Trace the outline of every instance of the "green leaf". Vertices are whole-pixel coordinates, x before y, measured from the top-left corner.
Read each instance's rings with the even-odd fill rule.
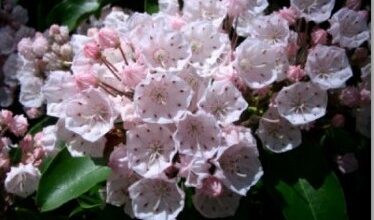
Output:
[[[57,23],[68,26],[70,30],[74,30],[82,19],[98,10],[100,6],[99,2],[96,0],[64,0],[55,6],[50,12],[47,17],[47,23],[50,24]]]
[[[345,210],[345,205],[343,193],[337,178],[333,173],[330,173],[325,179],[322,185],[316,188],[308,182],[308,180],[301,178],[295,183],[291,184],[281,181],[276,185],[276,189],[281,195],[284,200],[283,211],[284,216],[289,220],[327,220],[336,219],[343,220],[348,219]]]
[[[106,179],[110,173],[110,169],[108,167],[100,166],[96,166],[90,158],[86,157],[79,157],[75,158],[71,156],[65,147],[52,161],[42,175],[37,194],[37,203],[41,208],[42,213],[59,207],[65,203],[73,199],[78,197],[92,188],[92,187]]]
[[[156,0],[145,0],[144,4],[145,8],[145,12],[147,12],[151,14],[156,13],[159,11],[158,1]]]
[[[320,146],[311,144],[307,144],[299,147],[291,152],[280,154],[273,154],[266,151],[263,159],[264,165],[265,183],[272,198],[280,207],[287,220],[329,220],[333,219],[346,220],[347,216],[344,195],[338,180],[332,171],[330,171],[324,154]]]

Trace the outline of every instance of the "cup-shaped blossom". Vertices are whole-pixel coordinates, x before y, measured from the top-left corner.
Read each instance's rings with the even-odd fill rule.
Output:
[[[143,56],[146,64],[151,68],[170,70],[180,70],[184,68],[187,63],[190,59],[191,55],[191,50],[190,45],[181,32],[171,31],[166,29],[160,25],[156,25],[155,27],[150,27],[149,31],[145,31],[144,36],[139,40],[138,45]]]
[[[222,170],[224,178],[222,178],[222,182],[231,190],[241,195],[245,196],[248,190],[260,179],[263,174],[262,166],[260,160],[259,162],[256,146],[252,146],[245,142],[240,142],[240,143],[230,146],[224,149],[219,155],[218,161],[219,165]]]
[[[308,21],[313,21],[317,23],[320,23],[330,18],[332,10],[333,10],[335,4],[335,0],[291,0],[291,7],[295,8],[301,15],[301,17],[303,17]]]
[[[259,127],[256,133],[260,139],[263,144],[263,146],[271,151],[276,153],[280,153],[288,151],[293,149],[300,145],[302,140],[301,137],[301,131],[285,119],[279,116],[279,114],[276,108],[273,107],[268,109],[268,110],[263,116],[259,123]]]
[[[228,124],[238,120],[242,112],[246,109],[248,105],[242,96],[239,90],[229,81],[223,80],[213,82],[207,89],[204,96],[202,98],[198,103],[198,107],[202,110],[215,116],[218,121],[224,124]]]
[[[99,30],[97,38],[98,38],[98,42],[101,48],[116,48],[120,45],[120,41],[119,36],[116,30],[111,28],[105,27]]]
[[[330,24],[330,29],[329,27],[328,32],[333,36],[332,43],[338,43],[341,47],[345,47],[351,49],[359,46],[370,38],[370,32],[367,23],[367,19],[364,15],[359,12],[346,8],[342,8],[332,16],[333,17],[329,20]]]
[[[39,170],[37,168],[30,164],[20,164],[16,167],[11,167],[11,170],[7,173],[4,185],[7,192],[11,193],[24,198],[30,195],[35,192],[38,186],[40,178],[41,175]]]
[[[193,92],[189,85],[183,80],[177,76],[170,73],[156,73],[148,76],[136,86],[134,94],[134,102],[136,111],[145,122],[154,123],[159,123],[164,124],[173,122],[180,118],[186,111],[191,102]]]
[[[284,18],[277,14],[272,14],[267,16],[260,16],[253,20],[252,24],[250,26],[250,30],[249,32],[251,37],[259,40],[264,41],[274,48],[285,47],[288,43],[288,39],[290,35],[290,30],[287,22]]]
[[[215,153],[220,144],[220,130],[217,122],[214,116],[201,111],[200,111],[195,114],[187,113],[177,124],[177,129],[174,137],[179,146],[179,152],[186,154],[193,155],[197,154],[209,156]]]
[[[192,198],[193,203],[195,207],[204,217],[209,218],[222,218],[231,216],[235,215],[237,209],[239,205],[240,199],[240,195],[237,194],[228,189],[220,180],[212,176],[207,178],[203,180],[203,187],[195,189],[195,193]]]
[[[352,70],[344,49],[338,47],[332,46],[317,45],[310,51],[306,61],[305,70],[313,82],[319,86],[324,89],[333,89],[343,87],[348,79],[353,76]]]
[[[217,27],[219,27],[226,16],[227,14],[227,8],[223,2],[219,1],[193,0],[183,2],[185,3],[183,7],[183,16],[187,21],[206,20],[210,21],[211,22]]]
[[[129,166],[140,175],[147,178],[156,176],[163,172],[164,169],[171,165],[174,154],[175,156],[176,150],[175,143],[173,139],[172,134],[166,126],[154,124],[143,124],[129,130],[127,134],[127,143]]]
[[[296,125],[306,124],[324,116],[326,112],[327,102],[327,92],[316,85],[312,83],[308,82],[299,82],[286,87],[285,87],[280,91],[275,99],[279,114],[283,117],[287,119],[291,124]]]
[[[178,186],[175,182],[170,182],[165,180],[159,179],[150,179],[146,178],[140,180],[129,187],[128,191],[131,199],[135,217],[142,219],[160,219],[169,220],[176,219],[178,215],[182,210],[184,206],[185,193]]]
[[[51,116],[58,117],[64,117],[65,113],[66,101],[75,95],[78,91],[74,78],[69,72],[63,71],[54,71],[49,74],[48,78],[42,88],[42,91],[47,102],[47,114]]]
[[[187,39],[190,43],[192,52],[191,63],[198,69],[202,69],[202,71],[196,72],[203,76],[206,74],[211,74],[211,71],[209,71],[210,66],[217,65],[217,61],[224,53],[228,53],[229,45],[229,40],[227,35],[219,31],[211,22],[207,21],[197,21],[189,24],[184,27],[183,32]],[[209,69],[208,71],[204,71],[204,69]]]
[[[112,103],[108,96],[98,89],[90,88],[79,93],[74,97],[66,103],[65,127],[69,130],[74,132],[80,135],[84,139],[88,141],[93,142],[97,141],[113,128],[113,124],[118,115],[118,113],[114,108]]]
[[[277,54],[270,50],[271,46],[263,41],[248,38],[238,46],[235,51],[236,56],[234,62],[234,66],[247,85],[251,88],[255,89],[259,89],[269,85],[277,79],[277,75],[272,71],[275,67],[276,63]]]
[[[184,184],[189,187],[195,187],[200,188],[202,185],[202,180],[208,176],[210,175],[209,170],[212,166],[212,164],[210,164],[206,158],[199,156],[193,156],[189,155],[179,154],[180,160],[180,164],[178,164],[179,168],[179,176],[186,178],[186,180]]]

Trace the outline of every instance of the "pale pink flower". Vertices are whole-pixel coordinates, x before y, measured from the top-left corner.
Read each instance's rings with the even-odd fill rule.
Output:
[[[361,8],[362,0],[348,0],[345,2],[345,6],[350,9],[352,10],[356,10],[356,11],[360,9]]]
[[[220,180],[215,177],[209,177],[203,180],[203,187],[195,189],[195,193],[192,198],[193,203],[195,207],[204,217],[209,218],[222,218],[232,216],[234,216],[239,205],[240,200],[240,196],[228,189],[222,184]]]
[[[28,118],[33,119],[34,119],[38,118],[44,114],[44,111],[40,108],[27,108],[26,107],[25,112]]]
[[[215,116],[218,121],[224,124],[228,124],[238,120],[242,112],[247,108],[248,104],[244,99],[239,91],[235,88],[231,82],[222,80],[220,81],[216,81],[209,85],[203,97],[198,103],[198,107],[202,110]]]
[[[189,105],[190,105],[193,93],[189,85],[182,79],[170,73],[159,73],[155,74],[149,75],[142,81],[136,86],[134,96],[134,102],[136,111],[143,120],[143,121],[151,123],[159,123],[164,124],[173,122],[177,120],[186,112]]]
[[[83,54],[88,58],[90,58],[94,60],[98,60],[101,56],[101,50],[99,46],[96,42],[92,41],[86,43],[83,48]]]
[[[175,133],[174,137],[179,147],[179,152],[183,154],[196,155],[213,155],[216,151],[220,144],[220,130],[217,122],[214,116],[201,111],[200,111],[195,114],[187,113],[177,124],[177,129]]]
[[[77,86],[79,89],[80,90],[84,90],[90,87],[97,87],[99,83],[97,78],[91,73],[77,73],[79,74],[74,74],[74,78]]]
[[[114,108],[112,103],[108,96],[98,89],[89,88],[88,90],[85,90],[79,93],[66,103],[65,122],[65,127],[69,130],[74,132],[82,136],[86,140],[92,142],[97,141],[113,128],[114,122],[118,115],[118,112]]]
[[[146,178],[154,177],[162,173],[164,169],[170,166],[173,158],[177,150],[176,145],[173,139],[172,134],[169,129],[165,126],[154,124],[143,124],[129,130],[127,134],[127,143],[129,166],[140,175]]]
[[[121,79],[123,84],[128,87],[134,89],[139,83],[141,81],[146,78],[148,72],[145,66],[137,63],[130,63],[130,64],[123,67],[121,74]]]
[[[160,179],[141,179],[129,187],[128,191],[131,199],[135,217],[142,219],[149,219],[151,218],[169,220],[176,219],[178,215],[182,210],[184,206],[185,195],[184,191],[180,189],[176,183]]]
[[[256,184],[263,174],[263,171],[261,163],[258,158],[258,154],[257,152],[256,145],[250,145],[246,142],[240,142],[240,143],[230,146],[224,149],[219,153],[218,160],[219,166],[222,170],[222,176],[221,181],[231,190],[241,195],[245,196],[247,192],[252,186]]]
[[[24,198],[30,195],[36,191],[39,183],[40,177],[41,176],[40,172],[37,168],[30,164],[22,165],[24,164],[20,164],[16,167],[11,167],[11,170],[7,173],[6,178],[4,183],[5,189],[8,192]]]
[[[176,165],[179,169],[179,176],[184,177],[186,178],[186,182],[184,184],[187,186],[200,188],[202,185],[202,180],[208,176],[209,176],[209,169],[213,166],[205,157],[186,155],[181,154],[179,155],[180,159],[180,163]]]
[[[1,152],[0,153],[0,173],[5,172],[3,171],[8,171],[10,167],[10,159],[8,155]]]
[[[35,37],[32,43],[32,50],[34,54],[38,57],[43,57],[43,56],[47,51],[49,48],[49,44],[47,39],[40,33],[36,33]]]
[[[335,0],[317,0],[313,1],[297,0],[291,0],[290,3],[291,3],[291,7],[295,8],[301,15],[301,17],[303,17],[308,21],[313,21],[317,23],[320,23],[330,18],[332,10],[333,10],[335,4]]]
[[[278,94],[276,98],[276,102],[279,114],[283,117],[287,119],[291,124],[295,125],[299,125],[308,123],[320,118],[326,114],[327,102],[327,92],[321,89],[316,85],[312,83],[308,82],[299,82],[283,88]]]

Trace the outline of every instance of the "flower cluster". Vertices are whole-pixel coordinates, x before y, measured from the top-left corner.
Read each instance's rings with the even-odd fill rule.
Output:
[[[241,198],[256,184],[263,174],[257,145],[273,153],[283,153],[301,145],[303,132],[325,124],[344,128],[345,117],[338,107],[348,108],[356,120],[356,131],[370,138],[370,112],[371,94],[369,54],[367,43],[370,38],[366,11],[358,11],[358,6],[349,0],[346,6],[333,12],[335,0],[320,0],[312,1],[290,0],[291,7],[268,13],[268,0],[251,1],[245,0],[187,0],[181,6],[177,0],[159,0],[160,12],[154,14],[136,13],[127,14],[117,9],[112,11],[100,21],[100,25],[88,29],[86,34],[74,34],[70,37],[67,28],[54,25],[44,34],[36,33],[34,37],[22,39],[18,45],[19,57],[22,63],[17,75],[21,85],[20,101],[25,107],[39,109],[46,103],[46,115],[58,118],[58,123],[44,128],[36,137],[25,136],[22,144],[25,156],[18,167],[12,167],[5,182],[7,191],[24,197],[35,191],[40,173],[36,168],[45,155],[54,155],[58,152],[57,143],[63,141],[72,156],[105,157],[106,150],[110,149],[108,163],[112,170],[106,186],[106,202],[116,206],[122,206],[129,216],[141,219],[175,219],[185,206],[186,188],[193,189],[192,203],[201,215],[208,218],[221,218],[235,215]],[[23,118],[4,111],[0,114],[0,126],[5,127],[15,134],[25,134]],[[348,167],[346,160],[355,161],[353,154],[336,157],[341,172],[352,172],[358,165]],[[111,134],[118,130],[122,131],[118,141],[113,141]],[[22,189],[15,182],[31,186]],[[353,67],[361,69],[361,73],[356,73]],[[17,180],[19,176],[28,180]]]
[[[0,5],[0,37],[1,41],[0,50],[0,107],[9,107],[13,103],[15,90],[17,89],[18,82],[16,77],[17,55],[17,44],[22,38],[31,36],[34,34],[35,30],[32,28],[25,26],[28,20],[28,14],[26,9],[21,6],[16,4],[16,1],[10,0],[4,0]]]

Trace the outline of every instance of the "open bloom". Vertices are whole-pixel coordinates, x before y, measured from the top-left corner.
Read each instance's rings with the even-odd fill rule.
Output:
[[[327,92],[321,89],[316,85],[312,83],[303,82],[299,82],[289,86],[283,88],[278,94],[276,98],[276,102],[279,114],[286,119],[293,125],[299,125],[308,123],[313,121],[325,115],[326,111],[327,103]]]

